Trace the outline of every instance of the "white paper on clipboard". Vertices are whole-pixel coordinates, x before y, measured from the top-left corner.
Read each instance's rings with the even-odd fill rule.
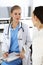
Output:
[[[19,58],[19,56],[15,56],[19,54],[19,53],[12,52],[14,53],[10,53],[7,58],[3,58],[2,56],[1,60],[9,62],[15,60]]]

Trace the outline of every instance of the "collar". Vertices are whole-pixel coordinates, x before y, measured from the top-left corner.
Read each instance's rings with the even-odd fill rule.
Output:
[[[21,26],[21,22],[19,22],[19,29]]]

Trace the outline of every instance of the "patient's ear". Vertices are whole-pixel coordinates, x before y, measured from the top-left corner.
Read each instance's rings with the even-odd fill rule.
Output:
[[[37,16],[34,17],[36,21],[38,20]]]

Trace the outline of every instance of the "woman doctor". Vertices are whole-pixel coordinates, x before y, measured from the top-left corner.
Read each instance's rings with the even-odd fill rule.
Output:
[[[20,6],[16,5],[11,8],[11,12],[10,15],[11,15],[10,24],[9,25],[5,25],[5,28],[3,33],[3,44],[2,44],[2,52],[3,52],[3,57],[5,57],[5,58],[8,57],[9,53],[16,52],[16,53],[19,53],[19,55],[16,56],[19,56],[19,58],[15,60],[10,62],[6,62],[4,61],[4,62],[3,61],[1,65],[24,65],[25,62],[25,65],[27,65],[27,64],[30,65],[30,46],[31,46],[31,39],[30,39],[30,33],[29,33],[29,29],[27,25],[22,23],[22,22],[19,22],[20,19],[21,17],[21,9]],[[24,61],[22,62],[22,61]],[[23,63],[23,64],[22,64]]]
[[[38,31],[39,32],[35,32],[35,36],[33,38],[33,54],[32,55],[33,65],[43,65],[43,6],[38,6],[38,8],[37,6],[33,12],[32,18],[34,26],[37,27]]]

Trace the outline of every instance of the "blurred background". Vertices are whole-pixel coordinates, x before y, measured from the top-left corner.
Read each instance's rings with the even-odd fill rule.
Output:
[[[21,6],[22,10],[21,20],[20,21],[27,24],[29,26],[31,39],[32,39],[33,35],[33,26],[34,28],[32,21],[32,16],[31,18],[32,14],[32,13],[35,7],[37,6],[41,6],[42,5],[43,7],[43,0],[36,0],[38,1],[34,0],[0,0],[0,53],[1,51],[1,46],[3,34],[4,26],[8,24],[9,24],[10,14],[10,10],[13,5],[17,5]]]

